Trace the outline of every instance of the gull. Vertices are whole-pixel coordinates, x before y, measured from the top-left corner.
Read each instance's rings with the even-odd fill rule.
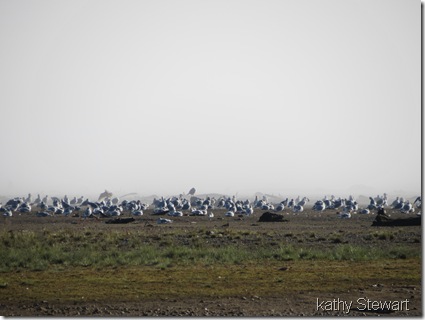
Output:
[[[367,208],[363,209],[358,212],[361,214],[369,214],[370,212],[371,211]]]
[[[234,217],[234,213],[235,214],[233,211],[229,211],[225,213],[225,216],[228,217]]]
[[[205,216],[207,215],[207,211],[205,210],[196,209],[192,210],[190,215],[193,216]]]
[[[36,199],[35,200],[33,204],[37,204],[41,203],[41,198],[39,194],[38,194]]]
[[[283,203],[280,203],[276,206],[275,211],[275,212],[279,212],[284,210],[285,206]]]
[[[218,201],[217,206],[217,208],[221,208],[224,207],[225,203],[225,199],[224,198],[220,198]]]
[[[10,209],[3,208],[1,208],[5,210],[2,210],[3,214],[3,216],[8,217],[12,217],[13,214],[11,210]]]
[[[174,210],[170,211],[167,213],[167,215],[176,217],[180,217],[184,215],[183,214],[181,211],[177,211]]]
[[[100,216],[104,214],[104,210],[101,208],[95,208],[94,210],[93,208],[92,214],[98,216]]]
[[[303,197],[303,199],[296,204],[303,206],[309,201],[310,201],[307,197]]]
[[[335,201],[333,205],[333,209],[337,209],[343,206],[345,206],[345,201],[343,199],[339,198],[336,200]]]
[[[92,210],[90,206],[88,206],[85,211],[83,215],[84,220],[85,219],[91,216],[92,214]]]
[[[413,213],[414,211],[413,205],[409,202],[409,199],[404,205],[402,209],[400,211],[403,213]]]
[[[21,213],[27,213],[31,212],[31,206],[26,202],[25,202],[20,206],[19,211]]]
[[[377,205],[379,206],[383,206],[387,205],[387,195],[385,192],[382,197],[379,195],[375,198],[376,202]]]
[[[28,197],[23,201],[26,203],[31,203],[32,196],[30,192],[28,195]]]
[[[66,216],[70,215],[71,213],[72,215],[73,209],[70,209],[73,207],[69,207],[65,208],[63,215],[64,214]]]
[[[288,204],[288,208],[290,208],[294,206],[294,199],[291,199]]]
[[[105,192],[101,193],[99,196],[98,201],[99,201],[105,198],[111,198],[113,194],[105,189]]]
[[[397,210],[401,210],[404,206],[405,205],[404,200],[403,198],[400,198],[397,203],[394,204],[394,201],[393,204],[393,209]]]
[[[248,205],[245,209],[245,214],[249,216],[253,214],[254,210],[252,206],[250,205]]]
[[[184,202],[182,206],[182,210],[189,210],[191,209],[191,205],[189,201],[185,201],[187,202]]]
[[[351,218],[351,213],[349,212],[343,212],[339,214],[339,217],[343,219]]]
[[[303,206],[301,206],[297,204],[298,205],[294,205],[293,210],[294,213],[303,212]]]
[[[48,202],[48,195],[44,195],[46,196],[42,199],[42,203],[43,201],[46,205]]]
[[[43,211],[41,212],[36,213],[37,218],[38,217],[42,217],[53,216],[48,212]]]
[[[158,224],[165,224],[172,223],[172,220],[164,218],[159,218],[157,221]]]
[[[141,210],[134,210],[133,212],[132,210],[132,215],[137,216],[142,216],[143,215],[143,211]]]
[[[412,203],[419,209],[421,209],[421,196],[418,196],[414,202]]]
[[[324,203],[324,201],[320,200],[318,200],[314,205],[312,209],[312,210],[319,211],[324,211],[326,207]]]
[[[392,202],[391,207],[393,208],[398,204],[399,204],[400,201],[398,195],[395,200]]]
[[[43,201],[41,201],[41,203],[37,206],[42,210],[46,210],[48,208],[47,204]]]

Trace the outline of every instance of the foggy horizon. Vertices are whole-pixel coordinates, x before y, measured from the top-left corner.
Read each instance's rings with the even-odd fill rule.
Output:
[[[357,193],[374,196],[387,192],[392,198],[398,192],[414,195],[421,195],[421,2],[412,0],[308,1],[281,0],[177,1],[106,1],[0,0],[0,38],[2,45],[0,71],[2,123],[0,127],[0,196],[53,195],[98,195],[106,189],[118,195],[135,192],[141,195],[178,195],[195,186],[198,194],[214,193],[250,195],[259,192],[278,195],[341,194]]]

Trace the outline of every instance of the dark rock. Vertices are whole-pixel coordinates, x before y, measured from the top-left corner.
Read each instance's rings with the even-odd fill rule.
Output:
[[[261,222],[286,222],[289,220],[285,220],[283,215],[269,212],[266,212],[262,214],[258,221]]]

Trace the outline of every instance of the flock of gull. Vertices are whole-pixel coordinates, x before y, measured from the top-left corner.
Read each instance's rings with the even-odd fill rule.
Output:
[[[211,219],[215,217],[212,210],[221,209],[225,211],[224,216],[229,217],[244,215],[249,216],[254,214],[254,210],[288,213],[292,211],[294,215],[303,212],[305,206],[311,201],[306,197],[298,197],[294,199],[286,199],[277,203],[273,203],[264,195],[260,200],[257,195],[254,200],[239,200],[234,196],[210,197],[200,198],[193,195],[189,197],[181,195],[166,198],[154,199],[151,204],[143,203],[139,200],[121,200],[117,197],[112,197],[112,193],[106,191],[99,196],[98,201],[92,201],[84,197],[69,199],[66,195],[62,198],[45,196],[41,198],[39,194],[34,201],[31,194],[26,197],[18,197],[8,200],[4,205],[0,202],[0,211],[4,217],[11,217],[15,214],[34,214],[39,217],[46,217],[56,215],[71,216],[85,218],[102,218],[119,217],[125,213],[135,216],[142,216],[147,209],[153,209],[151,214],[171,217],[192,216],[205,216]],[[407,214],[413,213],[418,209],[417,215],[421,215],[421,196],[417,197],[415,201],[411,202],[399,196],[390,204],[386,193],[374,197],[369,197],[370,203],[366,207],[360,208],[358,203],[354,197],[343,198],[332,196],[315,201],[311,209],[317,212],[322,212],[326,210],[336,210],[338,217],[345,219],[351,218],[353,214],[370,214],[382,208],[390,208]],[[159,217],[156,223],[172,223],[172,219]]]

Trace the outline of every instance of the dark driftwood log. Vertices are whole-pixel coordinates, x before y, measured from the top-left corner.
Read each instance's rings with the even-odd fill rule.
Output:
[[[403,218],[395,219],[387,218],[381,219],[378,215],[374,221],[373,220],[372,226],[420,226],[421,224],[421,216],[407,218]]]
[[[111,224],[122,224],[129,223],[135,221],[135,219],[131,217],[129,218],[117,218],[108,220],[104,223]]]
[[[283,215],[269,212],[265,212],[260,217],[258,221],[261,222],[286,222],[289,220],[285,220]]]

